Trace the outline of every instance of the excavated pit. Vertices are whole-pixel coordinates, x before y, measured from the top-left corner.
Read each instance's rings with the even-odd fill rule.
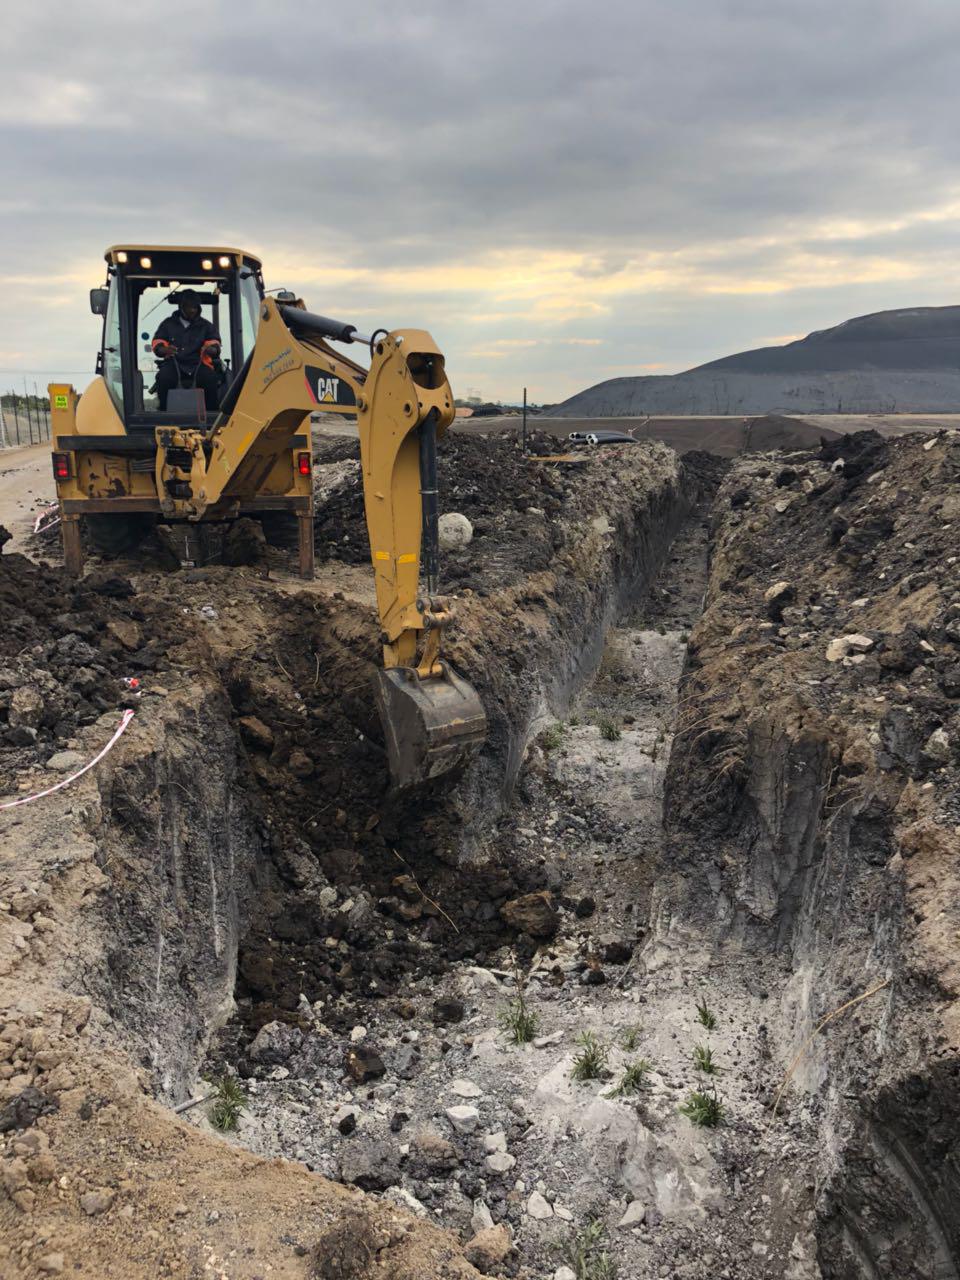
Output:
[[[478,570],[454,557],[461,620],[451,657],[485,699],[492,730],[483,754],[454,785],[392,801],[369,686],[378,653],[359,565],[362,535],[344,461],[317,538],[327,580],[308,592],[248,570],[199,570],[130,583],[107,570],[74,590],[58,574],[6,564],[5,696],[28,684],[44,695],[35,735],[6,733],[2,761],[13,777],[46,743],[86,745],[127,702],[138,715],[118,754],[54,813],[32,806],[0,817],[7,863],[0,889],[21,944],[0,970],[10,1027],[30,962],[57,972],[64,991],[92,1002],[83,1042],[140,1064],[158,1098],[175,1104],[206,1091],[197,1076],[239,1072],[249,1096],[236,1141],[262,1155],[285,1155],[468,1238],[489,1219],[515,1233],[505,1274],[552,1275],[567,1240],[599,1211],[620,1275],[949,1278],[960,1273],[955,935],[958,592],[943,499],[960,472],[953,435],[924,450],[919,441],[845,446],[851,457],[746,458],[733,466],[706,521],[718,469],[653,447],[642,470],[550,482],[543,508],[530,499],[527,463],[478,470],[486,441],[458,445],[457,503],[479,525]],[[689,1059],[702,1040],[716,1053],[725,1124],[698,1131],[676,1109],[705,1080]],[[497,1027],[520,975],[541,1022],[542,1048],[511,1048]],[[570,1083],[577,1034],[587,1028],[607,1040],[609,1075],[591,1086]],[[653,1066],[637,1099],[608,1097],[620,1070],[641,1051]],[[828,642],[857,628],[870,639],[865,662],[824,663]],[[565,527],[517,550],[533,506]],[[497,524],[490,477],[503,472],[516,507]],[[556,932],[544,937],[529,895],[548,894]],[[456,1129],[447,1109],[466,1103],[480,1111],[475,1132]],[[493,1136],[515,1165],[493,1174],[482,1135]],[[24,1225],[20,1205],[1,1210],[11,1240]],[[696,1023],[698,999],[718,1015],[709,1036]],[[49,711],[56,682],[66,691],[57,719]],[[142,679],[142,694],[124,691],[121,675]],[[910,536],[886,542],[909,517]],[[819,1021],[852,1001],[819,1035]],[[204,1107],[187,1115],[208,1130]]]

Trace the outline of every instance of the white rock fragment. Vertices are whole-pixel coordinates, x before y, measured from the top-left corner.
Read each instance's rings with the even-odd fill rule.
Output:
[[[65,772],[82,767],[85,762],[84,757],[75,750],[64,750],[51,756],[46,763],[46,768],[53,771]]]
[[[575,1272],[569,1267],[564,1265],[558,1268],[553,1274],[552,1280],[577,1280]]]
[[[561,1030],[550,1034],[533,1038],[533,1043],[536,1048],[540,1049],[552,1046],[561,1042],[565,1033]]]
[[[868,636],[858,633],[851,633],[835,638],[829,642],[825,654],[827,662],[835,662],[843,660],[852,653],[864,654],[874,647],[874,641]]]
[[[948,763],[951,757],[951,745],[948,733],[941,727],[932,732],[924,747],[924,754],[931,759],[940,763]]]
[[[445,1114],[453,1127],[459,1134],[469,1134],[475,1131],[479,1123],[479,1112],[475,1107],[468,1105],[457,1105],[446,1109]]]
[[[561,1220],[569,1222],[573,1221],[573,1213],[567,1208],[559,1204],[555,1203],[553,1207],[554,1215]]]
[[[640,1225],[644,1220],[646,1210],[646,1206],[642,1201],[634,1200],[628,1206],[625,1212],[619,1221],[618,1226],[622,1228],[628,1228]]]
[[[485,1166],[488,1172],[499,1174],[506,1174],[516,1165],[516,1158],[505,1152],[495,1152],[484,1159]]]
[[[470,1080],[458,1078],[452,1081],[450,1088],[453,1093],[462,1098],[474,1099],[482,1097],[482,1089]]]
[[[471,1227],[475,1235],[482,1230],[488,1229],[494,1225],[491,1213],[488,1206],[482,1198],[478,1198],[473,1203],[473,1210],[471,1220]]]
[[[468,546],[473,536],[473,525],[465,515],[455,512],[449,512],[441,515],[438,521],[438,531],[440,548],[447,550],[456,550]]]
[[[553,1217],[553,1208],[539,1191],[534,1191],[529,1197],[526,1204],[526,1211],[529,1216],[536,1220],[544,1220]]]
[[[358,1024],[351,1029],[350,1036],[350,1041],[355,1044],[360,1042],[366,1037],[367,1031],[366,1027]]]
[[[492,1154],[496,1152],[506,1152],[507,1148],[506,1134],[502,1131],[484,1135],[483,1140],[483,1147],[486,1154]]]

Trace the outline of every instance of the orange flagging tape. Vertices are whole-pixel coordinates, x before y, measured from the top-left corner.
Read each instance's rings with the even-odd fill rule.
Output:
[[[103,749],[85,766],[67,778],[44,790],[26,797],[0,804],[0,811],[12,808],[29,803],[52,794],[67,786],[99,763],[113,747],[124,732],[135,715],[134,711],[129,709],[124,712],[119,726],[113,736]]]

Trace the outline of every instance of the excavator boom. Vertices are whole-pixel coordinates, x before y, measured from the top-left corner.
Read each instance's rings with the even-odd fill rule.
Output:
[[[257,340],[212,429],[157,428],[156,482],[162,508],[168,516],[200,520],[209,506],[256,484],[256,468],[293,434],[309,411],[322,408],[356,416],[360,442],[362,481],[385,669],[378,673],[376,691],[394,786],[403,789],[434,778],[460,765],[486,738],[486,717],[476,692],[441,657],[441,639],[453,613],[436,593],[438,557],[436,445],[455,415],[443,357],[428,333],[418,330],[381,331],[373,340],[361,339],[353,327],[268,298],[262,300]],[[371,360],[368,370],[334,351],[327,340],[369,343]],[[426,574],[421,592],[421,561]]]

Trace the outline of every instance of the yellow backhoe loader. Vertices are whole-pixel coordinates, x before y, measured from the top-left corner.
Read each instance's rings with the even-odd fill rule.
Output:
[[[287,512],[297,515],[300,573],[314,576],[311,413],[320,409],[357,420],[362,478],[384,662],[375,684],[392,779],[398,789],[441,775],[464,761],[486,737],[486,718],[476,692],[441,656],[441,638],[452,613],[437,593],[438,549],[437,443],[455,416],[442,354],[423,330],[378,330],[367,339],[354,326],[310,313],[292,293],[265,294],[259,259],[238,249],[122,245],[106,250],[107,284],[91,291],[91,309],[105,320],[96,377],[81,397],[69,385],[50,385],[53,465],[60,505],[66,566],[77,575],[84,569],[80,520],[97,548],[115,552],[130,548],[158,519],[190,531],[248,514]],[[216,359],[205,359],[207,392],[186,372],[159,410],[153,331],[185,291],[217,334]],[[330,341],[369,349],[369,368],[335,351]],[[216,382],[216,410],[209,409],[210,383]]]

